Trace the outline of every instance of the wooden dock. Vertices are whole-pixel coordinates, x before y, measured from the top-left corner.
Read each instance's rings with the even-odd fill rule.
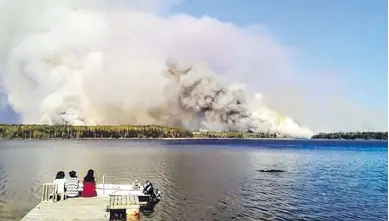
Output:
[[[128,185],[100,184],[96,185],[97,196],[88,198],[79,197],[75,198],[68,198],[63,201],[64,195],[62,197],[56,194],[56,186],[52,183],[43,183],[41,202],[26,215],[23,217],[22,221],[43,221],[66,220],[75,220],[79,221],[90,220],[105,221],[110,220],[110,215],[115,221],[117,217],[123,217],[123,211],[128,220],[139,220],[140,216],[139,211],[140,206],[147,206],[147,201],[139,202],[139,197],[143,197],[147,196],[142,191],[132,189]]]
[[[54,202],[42,202],[29,212],[21,221],[44,221],[73,220],[84,221],[88,220],[105,221],[109,220],[109,214],[106,210],[110,200],[109,196],[97,196],[99,197],[85,198],[75,198],[67,199],[62,201]]]

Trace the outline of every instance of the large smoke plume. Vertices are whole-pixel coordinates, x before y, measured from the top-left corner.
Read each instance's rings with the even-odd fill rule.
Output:
[[[195,128],[203,127],[214,130],[221,131],[236,131],[267,132],[265,131],[277,132],[291,136],[304,137],[311,136],[312,132],[306,128],[302,128],[296,123],[292,119],[284,117],[269,109],[261,103],[261,95],[257,93],[251,101],[248,100],[244,88],[239,85],[233,85],[226,87],[218,81],[217,76],[204,64],[199,63],[195,64],[179,63],[170,60],[167,64],[167,75],[173,77],[176,84],[169,85],[169,87],[176,88],[175,93],[171,97],[177,101],[176,105],[180,109],[179,113],[188,113],[191,119],[196,123]]]
[[[208,65],[216,56],[228,56],[208,51],[209,47],[225,36],[216,32],[212,38],[208,32],[214,26],[218,26],[223,33],[235,32],[230,25],[220,24],[207,18],[198,21],[194,18],[179,15],[168,18],[159,17],[147,11],[119,10],[115,7],[108,9],[105,1],[99,1],[100,4],[91,6],[89,1],[59,1],[4,1],[0,3],[2,24],[0,33],[9,33],[1,36],[0,47],[1,74],[2,87],[6,91],[9,103],[15,111],[21,114],[23,123],[71,124],[76,125],[105,124],[155,124],[181,126],[191,129],[200,129],[259,132],[263,131],[278,132],[294,137],[309,137],[313,133],[308,129],[302,128],[289,117],[282,116],[265,105],[260,94],[249,96],[243,84],[226,84],[220,75],[214,73]],[[234,68],[227,68],[229,73],[243,71],[248,62],[237,59]],[[209,45],[200,45],[190,49],[186,46],[205,39],[211,39]],[[18,13],[21,17],[12,20],[11,13]],[[230,58],[235,53],[246,53],[243,51],[230,51]],[[227,69],[224,67],[215,67],[219,72]],[[180,25],[184,19],[190,27]],[[229,44],[238,43],[233,38]],[[200,56],[195,50],[203,50]]]

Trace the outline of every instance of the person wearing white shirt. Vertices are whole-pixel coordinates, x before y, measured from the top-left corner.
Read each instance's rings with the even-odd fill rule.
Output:
[[[59,171],[57,174],[55,179],[54,182],[56,190],[56,198],[57,200],[59,196],[62,199],[64,199],[65,189],[65,181],[66,183],[65,173],[63,171]]]

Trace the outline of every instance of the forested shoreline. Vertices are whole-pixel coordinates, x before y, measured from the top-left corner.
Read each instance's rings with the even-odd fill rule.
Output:
[[[123,139],[162,138],[195,138],[199,139],[204,138],[284,138],[277,133],[254,133],[232,132],[193,132],[183,129],[152,125],[125,125],[105,126],[101,125],[97,126],[82,126],[60,125],[15,125],[0,124],[0,139]]]
[[[337,132],[333,133],[319,133],[312,136],[312,139],[335,139],[354,140],[388,140],[388,132]]]
[[[273,138],[271,139],[279,138],[279,139],[283,138],[287,138],[289,137],[276,133],[265,132],[259,133],[239,132],[214,132],[210,131],[212,132],[193,132],[193,137],[198,139],[205,138],[222,138],[220,139],[227,138],[246,139],[252,139],[259,138],[257,139],[264,138],[262,139],[269,138]]]
[[[180,137],[185,138],[189,138],[193,137],[192,132],[183,129],[166,127],[151,125],[134,126],[130,125],[116,126],[82,126],[60,125],[4,125],[0,125],[0,139],[109,139],[142,138],[175,138]]]
[[[97,126],[82,126],[60,125],[16,125],[0,124],[0,139],[132,139],[163,138],[193,138],[197,139],[208,138],[214,138],[261,139],[270,138],[274,139],[279,138],[289,138],[278,133],[274,133],[266,132],[262,133],[226,132],[213,132],[209,131],[195,132],[184,129],[153,125],[127,125],[105,126],[101,125]],[[352,140],[361,139],[366,140],[370,139],[379,140],[388,140],[388,132],[337,132],[335,133],[321,133],[313,135],[311,139],[339,139]]]

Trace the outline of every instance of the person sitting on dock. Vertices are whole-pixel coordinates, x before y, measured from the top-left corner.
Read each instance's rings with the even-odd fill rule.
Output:
[[[83,190],[81,196],[84,197],[93,197],[97,196],[96,189],[96,184],[94,175],[94,171],[91,169],[90,169],[84,179],[83,184]]]
[[[59,171],[57,174],[55,179],[54,182],[56,192],[55,193],[55,199],[53,200],[58,200],[60,199],[64,200],[65,198],[65,181],[66,183],[65,173],[63,171]]]
[[[139,190],[141,187],[141,185],[138,179],[137,179],[133,182],[132,187],[132,189],[137,190]]]
[[[66,193],[67,198],[71,198],[78,197],[79,195],[78,189],[79,187],[79,181],[76,175],[76,173],[75,171],[71,171],[70,173],[69,171],[69,176],[70,176],[66,181],[65,183]]]

